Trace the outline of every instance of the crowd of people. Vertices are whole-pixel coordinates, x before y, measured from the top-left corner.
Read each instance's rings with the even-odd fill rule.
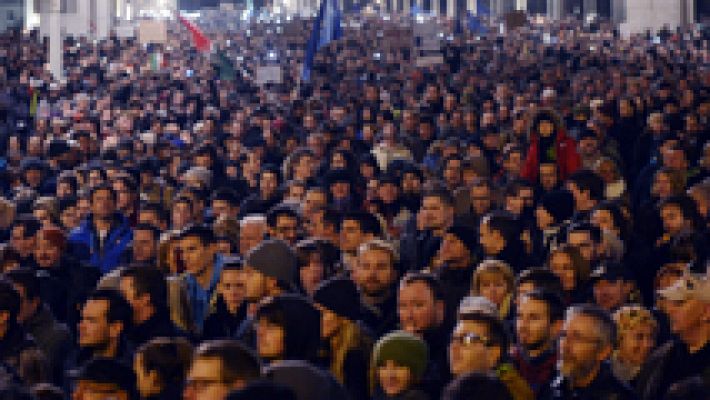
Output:
[[[221,13],[195,21],[212,38],[212,54],[195,50],[185,29],[173,25],[167,44],[145,46],[133,38],[65,39],[65,80],[54,81],[46,70],[46,43],[37,32],[9,31],[0,35],[0,273],[0,399],[137,399],[457,400],[461,399],[708,400],[710,391],[710,282],[706,265],[710,214],[710,56],[707,37],[694,28],[621,38],[610,26],[569,21],[532,23],[514,30],[485,24],[472,30],[441,19],[442,61],[424,64],[412,37],[412,20],[407,17],[347,16],[342,37],[318,51],[309,82],[299,79],[312,21],[298,18],[245,22]],[[262,65],[281,65],[282,82],[256,83]]]

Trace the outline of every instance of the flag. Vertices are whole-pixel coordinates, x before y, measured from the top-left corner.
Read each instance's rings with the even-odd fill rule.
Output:
[[[477,15],[474,15],[469,12],[468,15],[468,27],[469,31],[473,34],[487,34],[488,29],[483,20],[483,18]]]
[[[321,48],[334,40],[338,40],[342,35],[342,30],[340,24],[341,16],[338,7],[338,0],[322,0],[318,15],[314,21],[311,36],[307,44],[305,58],[301,76],[302,81],[309,81],[316,52]]]
[[[33,117],[36,115],[38,106],[38,99],[39,91],[33,88],[30,90],[31,94],[30,109],[29,111],[31,116]]]
[[[179,20],[191,33],[193,38],[193,42],[196,48],[200,51],[209,51],[211,47],[211,42],[209,38],[194,24],[178,14],[177,16]]]
[[[150,60],[151,70],[156,72],[160,70],[162,68],[163,64],[163,53],[157,50],[155,50],[150,53]]]
[[[217,52],[217,60],[215,66],[219,74],[219,79],[223,81],[234,81],[236,78],[236,70],[232,61],[223,51]]]

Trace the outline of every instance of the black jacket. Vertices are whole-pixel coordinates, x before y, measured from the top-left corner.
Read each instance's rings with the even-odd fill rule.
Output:
[[[188,335],[177,327],[170,319],[166,310],[162,312],[157,312],[150,318],[142,323],[133,326],[128,335],[129,340],[136,348],[153,339],[159,337],[187,337]]]
[[[54,382],[61,385],[62,381],[64,360],[71,350],[72,342],[72,337],[70,332],[66,325],[58,322],[47,307],[43,304],[32,317],[29,318],[23,325],[27,333],[31,334],[37,346],[44,354],[47,360],[52,376]]]
[[[202,340],[208,340],[230,338],[235,336],[241,324],[246,318],[247,303],[245,302],[241,305],[236,314],[232,314],[228,311],[224,302],[220,296],[216,304],[215,311],[208,315],[204,323],[202,335]]]
[[[691,354],[685,344],[677,339],[672,339],[654,351],[644,365],[637,378],[636,388],[642,400],[653,400],[662,399],[672,384],[692,376],[701,376],[706,385],[710,385],[710,341],[701,349]]]
[[[595,379],[587,386],[583,388],[572,388],[566,379],[559,377],[553,381],[547,390],[546,390],[538,397],[543,400],[635,400],[639,397],[627,386],[620,382],[613,374],[610,367],[607,363],[603,363]]]

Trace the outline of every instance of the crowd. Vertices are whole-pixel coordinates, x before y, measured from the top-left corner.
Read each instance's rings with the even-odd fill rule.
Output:
[[[710,391],[710,283],[706,266],[710,212],[710,54],[707,37],[693,29],[621,38],[609,26],[566,21],[535,24],[504,32],[495,25],[472,31],[442,20],[443,62],[419,67],[407,17],[348,16],[343,37],[318,51],[308,83],[299,79],[310,22],[299,19],[240,22],[221,14],[197,20],[214,42],[211,55],[194,49],[185,30],[174,26],[166,44],[146,46],[134,39],[113,37],[96,42],[68,37],[64,42],[66,79],[52,82],[46,68],[46,47],[36,32],[9,31],[0,35],[0,273],[0,399],[139,399],[456,400],[461,399],[708,400]],[[257,84],[257,68],[265,64],[282,66],[282,83]]]

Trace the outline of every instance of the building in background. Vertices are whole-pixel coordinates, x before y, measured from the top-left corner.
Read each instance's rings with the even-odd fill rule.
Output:
[[[26,10],[25,0],[2,0],[0,3],[0,31],[3,31],[7,29],[20,28],[24,27]]]

